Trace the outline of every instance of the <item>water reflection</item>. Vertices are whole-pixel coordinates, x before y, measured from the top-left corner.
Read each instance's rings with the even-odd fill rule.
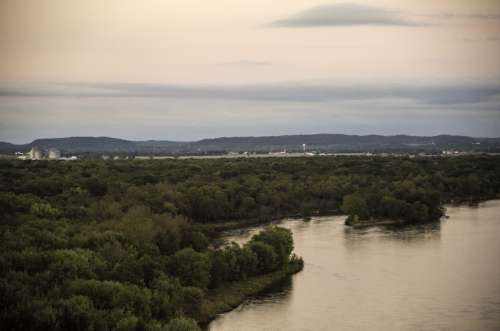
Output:
[[[429,223],[412,225],[390,225],[361,228],[343,227],[344,237],[347,246],[354,241],[381,240],[387,240],[402,241],[406,244],[419,244],[424,242],[427,243],[432,240],[440,240],[441,236],[441,222],[433,222]]]
[[[245,305],[259,304],[264,303],[268,303],[272,304],[273,303],[286,304],[286,300],[290,300],[290,296],[292,289],[292,277],[288,277],[283,281],[279,284],[278,284],[273,288],[253,298],[248,299],[245,303],[237,308],[241,308]]]
[[[267,294],[248,301],[237,309],[218,318],[209,325],[210,331],[231,330],[459,330],[500,330],[500,240],[500,200],[481,204],[479,208],[461,207],[448,207],[447,214],[451,217],[440,222],[415,226],[379,227],[354,229],[343,226],[344,217],[316,218],[307,223],[300,220],[288,220],[279,224],[293,230],[296,254],[303,256],[306,263],[303,272],[293,276],[287,284]],[[244,233],[230,236],[229,239],[242,243],[259,231],[259,227]]]

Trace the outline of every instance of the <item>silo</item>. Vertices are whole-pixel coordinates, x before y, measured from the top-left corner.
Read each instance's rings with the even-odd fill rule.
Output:
[[[54,148],[50,148],[48,154],[48,158],[51,159],[59,159],[61,156],[61,154],[59,150]]]
[[[43,158],[43,153],[41,149],[35,146],[34,148],[33,146],[29,153],[31,159],[34,160],[39,160]]]

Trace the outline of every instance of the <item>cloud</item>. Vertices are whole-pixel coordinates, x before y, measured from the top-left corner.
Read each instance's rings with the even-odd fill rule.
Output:
[[[391,84],[382,82],[378,84],[300,83],[289,82],[257,85],[225,86],[134,84],[70,83],[7,87],[0,87],[0,140],[26,142],[42,137],[73,136],[110,136],[141,140],[148,139],[189,140],[221,136],[264,135],[329,132],[341,132],[353,134],[394,134],[399,133],[429,135],[446,133],[476,136],[497,136],[500,129],[500,80],[489,82],[456,82],[452,84],[438,84],[429,82],[425,84]]]
[[[394,99],[409,100],[420,104],[437,105],[452,105],[482,103],[494,101],[497,106],[500,99],[500,84],[495,82],[487,83],[472,83],[468,82],[448,84],[358,84],[353,85],[339,84],[317,84],[290,82],[282,83],[247,85],[171,85],[127,83],[63,83],[40,86],[10,87],[0,87],[0,97],[54,97],[77,98],[135,98],[217,99],[224,100],[269,101],[292,102],[336,102],[365,100]]]
[[[319,133],[324,132],[358,134],[396,134],[400,133],[421,135],[448,134],[458,134],[474,136],[497,136],[500,131],[500,99],[496,102],[449,105],[433,105],[416,103],[411,100],[383,99],[349,100],[342,102],[330,101],[309,103],[269,101],[191,98],[145,98],[0,98],[0,140],[25,143],[41,137],[82,136],[109,136],[137,140],[157,139],[166,140],[195,140],[210,137]]]
[[[380,7],[350,3],[342,3],[338,4],[332,4],[313,7],[300,12],[293,16],[284,19],[278,20],[270,24],[271,27],[314,27],[337,26],[414,26],[425,26],[430,24],[423,22],[410,19],[400,11],[388,10]]]
[[[500,18],[500,14],[482,14],[474,13],[472,14],[452,15],[452,17],[463,18],[471,19],[490,20],[499,20]]]
[[[375,6],[352,3],[338,3],[312,7],[302,11],[290,17],[275,21],[267,26],[279,28],[284,27],[298,28],[315,27],[367,26],[384,26],[417,27],[427,26],[439,24],[442,20],[460,19],[483,20],[500,20],[500,14],[496,13],[487,14],[483,13],[428,13],[430,14],[408,13],[397,10],[393,10]]]

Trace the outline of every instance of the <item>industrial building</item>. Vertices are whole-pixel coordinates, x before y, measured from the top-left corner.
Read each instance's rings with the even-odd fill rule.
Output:
[[[59,150],[54,148],[50,148],[48,152],[48,158],[51,159],[59,159],[61,156],[61,154]]]
[[[56,160],[62,159],[61,157],[61,153],[58,149],[54,148],[50,148],[48,151],[44,151],[44,150],[36,146],[33,146],[27,155],[22,155],[22,153],[17,157],[21,159],[41,160],[45,159]]]
[[[43,151],[39,148],[35,146],[33,146],[29,153],[30,159],[35,160],[39,160],[43,159],[44,155],[43,156]]]

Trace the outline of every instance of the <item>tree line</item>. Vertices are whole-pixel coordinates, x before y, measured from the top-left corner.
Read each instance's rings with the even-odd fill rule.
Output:
[[[486,156],[448,158],[344,158],[336,157],[275,159],[197,160],[98,161],[57,162],[0,161],[0,210],[6,218],[27,212],[50,219],[95,220],[121,219],[133,208],[142,206],[150,209],[153,214],[167,213],[174,216],[182,216],[201,224],[252,219],[264,222],[279,217],[340,213],[355,214],[364,219],[381,217],[400,218],[411,221],[424,221],[440,218],[442,204],[455,201],[472,201],[495,197],[500,190],[499,157]]]

